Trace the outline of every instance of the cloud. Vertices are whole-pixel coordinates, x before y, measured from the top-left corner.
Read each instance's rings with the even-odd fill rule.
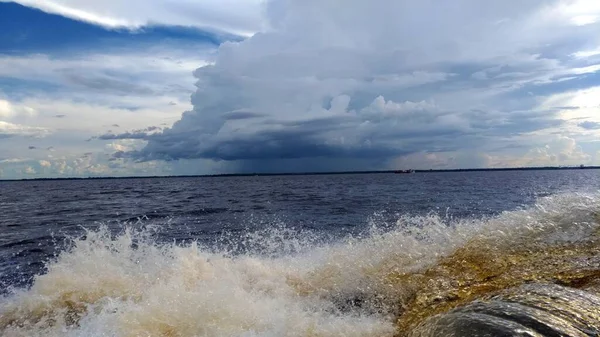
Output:
[[[528,152],[529,153],[519,160],[521,166],[530,166],[547,165],[551,166],[560,165],[577,165],[590,163],[592,156],[583,152],[580,146],[578,146],[575,140],[571,138],[562,136],[558,136],[545,146],[540,148],[536,148]]]
[[[132,163],[120,163],[118,169],[108,167],[108,160],[113,151],[104,148],[104,142],[86,142],[82,141],[93,135],[101,134],[110,123],[118,120],[125,130],[145,130],[139,128],[146,123],[161,124],[165,122],[169,125],[180,116],[179,108],[167,106],[170,97],[145,98],[137,102],[135,97],[122,97],[123,103],[131,101],[141,105],[141,109],[134,111],[110,107],[115,102],[110,100],[103,104],[79,100],[73,100],[56,97],[28,97],[20,101],[11,101],[13,106],[24,105],[34,107],[39,113],[33,118],[15,116],[15,122],[0,122],[0,158],[20,158],[30,145],[37,149],[26,153],[34,162],[26,164],[35,169],[39,177],[68,175],[73,176],[122,175],[149,174],[152,165],[148,164],[146,171],[137,169],[142,166]],[[104,168],[100,171],[91,171],[74,161],[88,151],[106,157],[93,163]],[[18,167],[1,165],[5,177],[18,178],[23,176],[25,164]],[[45,160],[55,163],[58,158],[66,158],[65,170],[54,166],[50,169],[37,167],[37,160]],[[171,174],[166,165],[153,165],[159,167],[150,175]],[[61,119],[55,117],[57,112],[62,112],[70,117]],[[122,149],[123,150],[138,150],[146,143],[142,142],[139,146]]]
[[[0,99],[0,119],[9,119],[13,118],[17,116],[28,116],[30,117],[36,115],[36,110],[30,107],[26,106],[16,106],[7,100]]]
[[[0,100],[0,118],[6,118],[12,115],[13,113],[12,108],[9,102],[5,100]]]
[[[104,102],[83,101],[79,99],[71,99],[56,97],[45,97],[38,93],[39,97],[28,97],[20,101],[12,101],[13,106],[25,105],[33,107],[38,112],[35,118],[20,119],[19,125],[35,123],[41,133],[44,129],[48,133],[53,132],[57,133],[64,139],[75,135],[82,139],[86,139],[105,131],[107,125],[113,121],[118,120],[123,129],[130,129],[141,132],[155,132],[161,128],[158,127],[139,129],[140,125],[147,123],[160,124],[165,122],[169,125],[181,115],[178,107],[171,107],[163,103],[170,99],[166,97],[147,98],[123,97],[119,101],[125,103],[132,102],[140,105],[140,109],[134,111],[117,107],[113,107],[115,100]],[[63,112],[69,118],[55,118],[57,111]],[[30,133],[36,129],[29,129]]]
[[[513,167],[568,166],[589,165],[595,163],[595,156],[584,151],[573,138],[555,135],[546,138],[544,144],[532,148],[520,154],[507,152],[491,153],[478,151],[472,152],[455,151],[439,153],[421,152],[395,158],[391,163],[390,168],[397,169],[441,169],[464,168],[490,168]],[[530,148],[527,145],[524,149]]]
[[[23,173],[27,175],[33,175],[37,174],[37,172],[33,167],[29,166],[28,166],[23,169]]]
[[[600,123],[598,122],[589,121],[586,121],[579,123],[578,126],[584,129],[589,130],[599,130],[600,128]]]
[[[431,169],[445,169],[468,168],[480,168],[501,167],[506,165],[506,160],[510,158],[505,158],[501,161],[497,162],[495,157],[489,154],[481,152],[463,152],[454,151],[450,152],[439,153],[423,152],[419,152],[397,158],[391,161],[390,169],[420,169],[424,170]]]
[[[180,117],[182,109],[190,108],[189,96],[193,91],[193,69],[206,63],[215,44],[221,41],[218,36],[192,28],[159,26],[145,27],[131,31],[122,29],[110,30],[24,8],[16,4],[0,3],[0,25],[7,34],[0,33],[0,89],[0,158],[18,158],[31,146],[48,151],[27,151],[35,162],[29,164],[40,175],[85,172],[84,168],[68,164],[73,170],[52,170],[39,168],[36,161],[63,158],[78,159],[82,153],[93,152],[108,156],[104,151],[104,142],[83,142],[90,137],[104,133],[109,125],[119,125],[124,130],[139,130],[148,125],[160,125],[169,126]],[[105,169],[107,173],[124,174],[129,166],[135,172],[137,164],[122,164],[119,170]],[[3,168],[5,176],[17,177],[24,172],[25,168]],[[15,13],[37,18],[39,20],[23,20],[23,16],[11,16]],[[19,43],[18,38],[27,32],[27,40]]]
[[[249,35],[261,29],[263,25],[261,21],[262,0],[223,0],[193,1],[178,0],[174,1],[160,0],[151,0],[147,1],[135,0],[126,3],[116,0],[108,0],[100,2],[91,0],[55,0],[51,1],[33,0],[19,0],[18,3],[79,20],[111,28],[130,28],[134,29],[151,24],[186,26],[210,29],[243,35]]]
[[[163,130],[161,127],[154,126],[150,126],[143,129],[134,130],[130,132],[127,132],[119,134],[115,134],[109,131],[108,133],[98,136],[94,139],[107,140],[130,139],[147,139],[151,137],[157,131]]]
[[[43,128],[39,127],[33,127],[24,125],[14,124],[2,121],[0,121],[0,139],[5,138],[17,136],[35,137],[37,138],[46,136],[50,133],[48,129]]]
[[[111,75],[99,74],[94,75],[89,73],[82,74],[73,69],[63,71],[64,79],[71,84],[96,92],[106,92],[119,95],[125,95],[129,94],[138,95],[151,95],[158,93],[143,84],[133,83],[129,81],[120,80]]]
[[[150,147],[158,139],[163,149],[155,148],[150,155],[157,159],[207,158],[216,160],[265,159],[274,158],[289,159],[309,157],[342,156],[375,157],[403,151],[398,145],[390,141],[396,138],[410,140],[416,135],[429,134],[433,137],[442,137],[451,134],[468,132],[468,124],[459,118],[449,117],[433,105],[425,102],[411,102],[397,103],[378,97],[367,107],[359,111],[348,111],[349,96],[340,96],[332,99],[329,110],[321,109],[311,112],[316,118],[281,120],[272,120],[260,114],[236,114],[234,118],[228,118],[227,133],[210,138],[202,134],[202,129],[195,128],[181,134],[168,129],[164,132],[150,134],[146,130],[117,134],[105,134],[98,139],[141,139],[150,141]],[[404,127],[401,120],[411,119],[415,121],[410,128]],[[192,134],[204,138],[202,144],[192,143],[198,139],[189,139]],[[257,122],[251,125],[247,118],[258,118]],[[143,157],[147,152],[135,154]],[[360,129],[352,129],[358,124]],[[244,124],[247,130],[241,130]]]
[[[9,158],[11,159],[6,159],[0,160],[0,164],[8,164],[21,163],[25,163],[29,161],[31,161],[31,159],[19,158]]]
[[[0,78],[14,79],[25,82],[30,91],[39,87],[44,88],[50,87],[53,91],[63,94],[68,94],[72,92],[98,96],[103,95],[128,96],[170,96],[164,104],[174,101],[187,100],[193,81],[191,74],[196,66],[207,63],[200,57],[185,55],[182,51],[172,50],[146,50],[145,53],[95,53],[82,55],[67,55],[60,57],[54,57],[36,54],[15,56],[11,55],[0,55]],[[199,55],[208,53],[208,48],[195,52]],[[10,93],[12,87],[6,86],[5,92]]]
[[[585,50],[579,51],[574,53],[573,56],[577,58],[588,58],[600,55],[600,47],[597,47],[599,48],[589,50]]]
[[[278,159],[295,160],[317,163],[325,158],[377,162],[423,153],[446,153],[462,159],[460,151],[487,153],[508,139],[564,127],[566,120],[562,110],[544,105],[544,98],[574,87],[589,87],[600,66],[570,55],[586,48],[589,41],[597,41],[597,24],[590,22],[577,26],[574,21],[584,7],[595,13],[593,2],[530,1],[525,4],[515,1],[488,3],[466,0],[459,3],[379,0],[368,2],[350,1],[341,9],[334,0],[281,0],[269,2],[267,10],[270,29],[244,41],[222,43],[213,63],[195,70],[197,91],[192,95],[193,109],[184,113],[178,122],[158,134],[128,133],[105,135],[105,139],[140,139],[149,142],[142,150],[120,153],[121,157],[148,160],[210,159],[255,168]],[[476,164],[490,161],[482,157],[462,160]],[[458,158],[448,164],[459,165]]]
[[[32,53],[41,53],[56,56],[62,56],[71,54],[87,54],[95,52],[119,52],[123,53],[150,49],[158,45],[166,49],[180,49],[185,48],[191,50],[209,46],[217,46],[224,40],[239,40],[241,37],[235,35],[217,32],[210,28],[202,29],[189,25],[172,26],[153,22],[141,27],[112,27],[100,26],[96,24],[42,11],[12,2],[7,3],[0,1],[0,31],[9,31],[10,34],[0,34],[0,51],[16,55]]]
[[[238,10],[224,10],[227,2],[170,2],[166,8],[161,0],[149,0],[132,12],[132,3],[59,0],[50,1],[24,0],[20,3],[106,27],[131,28],[123,35],[148,34],[149,24],[175,24],[238,31],[260,32],[247,39],[224,42],[216,52],[203,44],[171,42],[173,31],[157,33],[130,46],[102,42],[76,52],[0,55],[0,97],[10,103],[10,109],[0,107],[0,120],[23,130],[10,134],[0,129],[4,144],[0,151],[1,158],[20,158],[22,149],[32,145],[42,150],[52,144],[56,151],[29,151],[32,161],[17,167],[1,167],[5,175],[16,175],[30,166],[40,175],[131,175],[135,172],[176,173],[296,171],[431,167],[503,166],[584,161],[600,149],[585,127],[598,122],[600,61],[595,52],[600,44],[597,0],[541,0],[486,3],[474,0],[456,2],[403,0],[346,1],[342,7],[336,0],[269,0],[264,5],[236,2]],[[257,18],[246,30],[236,16]],[[17,111],[25,106],[35,110],[35,117]],[[37,127],[44,140],[20,137],[34,134]],[[40,159],[52,164],[42,166]]]
[[[150,136],[147,133],[143,132],[127,132],[125,133],[119,134],[115,134],[109,133],[96,137],[97,139],[104,140],[108,140],[129,139],[146,139]]]
[[[260,113],[247,111],[234,111],[226,113],[223,114],[223,118],[227,120],[233,120],[250,119],[254,118],[265,117],[266,115]]]
[[[13,158],[0,160],[0,168],[3,179],[35,178],[42,177],[88,177],[93,176],[102,177],[106,176],[159,175],[167,175],[172,174],[172,167],[161,162],[131,163],[125,163],[121,160],[111,160],[111,158],[103,153],[87,153],[83,155],[71,155],[51,157],[43,159],[27,158]]]
[[[57,149],[64,151],[75,143],[106,131],[105,125],[117,124],[125,129],[136,129],[149,124],[159,125],[163,124],[170,125],[180,117],[182,109],[190,106],[189,97],[193,87],[192,65],[202,61],[192,61],[190,57],[162,58],[176,55],[177,51],[154,54],[150,56],[139,54],[107,54],[73,55],[57,58],[41,55],[18,56],[0,55],[0,120],[7,124],[0,125],[0,137],[5,138],[20,135],[41,136],[52,132],[56,136],[50,140]],[[80,73],[80,77],[92,79],[106,75],[118,81],[121,85],[99,90],[69,79],[66,73]],[[30,144],[14,144],[18,147],[25,147]],[[174,101],[179,102],[177,106],[168,105]],[[45,149],[47,144],[36,144]],[[206,52],[200,49],[199,54]]]

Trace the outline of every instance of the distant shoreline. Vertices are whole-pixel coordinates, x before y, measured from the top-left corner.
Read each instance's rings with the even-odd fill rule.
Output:
[[[270,176],[303,176],[326,175],[347,175],[370,174],[395,174],[399,170],[377,170],[373,171],[347,171],[325,172],[309,172],[287,173],[239,173],[223,174],[201,175],[184,175],[162,176],[134,176],[112,177],[103,176],[93,177],[35,178],[11,179],[0,179],[0,182],[23,181],[83,180],[122,179],[141,179],[164,178],[207,178],[230,177]],[[414,173],[409,173],[408,175],[416,173],[441,173],[464,172],[483,172],[506,171],[533,171],[556,170],[579,170],[600,169],[600,166],[588,166],[578,167],[530,167],[508,168],[479,168],[457,169],[441,169],[419,170],[414,170]],[[408,173],[400,173],[405,176]]]

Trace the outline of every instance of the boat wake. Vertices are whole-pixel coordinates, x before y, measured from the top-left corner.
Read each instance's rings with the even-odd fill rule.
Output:
[[[73,239],[72,246],[47,265],[47,272],[36,277],[30,288],[16,289],[0,300],[0,336],[424,336],[454,335],[459,336],[517,335],[530,336],[596,336],[600,330],[600,319],[596,309],[600,292],[600,194],[562,194],[539,199],[531,208],[507,212],[493,218],[450,220],[434,215],[419,217],[404,216],[383,231],[375,222],[369,234],[321,244],[301,232],[291,236],[289,230],[275,229],[266,234],[251,233],[238,240],[251,240],[260,248],[241,253],[194,243],[182,245],[156,243],[149,229],[137,231],[127,228],[121,235],[112,235],[107,228],[87,232],[84,237]],[[296,247],[283,254],[273,254],[272,244],[277,250],[286,245]]]

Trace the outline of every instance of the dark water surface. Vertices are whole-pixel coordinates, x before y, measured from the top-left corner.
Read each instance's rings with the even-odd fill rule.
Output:
[[[373,220],[382,224],[396,221],[400,215],[422,215],[433,212],[442,216],[457,217],[476,217],[489,216],[531,204],[539,197],[556,193],[596,191],[600,188],[600,170],[573,170],[569,171],[521,171],[396,174],[199,178],[172,178],[34,181],[0,182],[0,286],[28,281],[33,274],[40,271],[43,261],[53,254],[63,235],[81,234],[81,227],[94,228],[102,224],[118,229],[125,224],[157,224],[169,227],[158,235],[163,239],[210,241],[224,232],[248,231],[282,225],[288,227],[307,228],[336,235],[362,232]]]
[[[531,204],[539,197],[561,192],[574,192],[597,191],[600,187],[600,170],[574,170],[570,171],[522,171],[395,174],[247,177],[201,178],[172,178],[36,181],[0,182],[0,286],[29,279],[33,272],[38,272],[42,261],[54,253],[55,246],[62,235],[81,233],[81,227],[94,228],[101,224],[106,224],[114,228],[122,228],[123,224],[150,223],[168,226],[168,230],[160,232],[163,239],[193,239],[209,242],[225,231],[246,231],[278,225],[309,229],[337,234],[360,233],[373,221],[384,223],[396,221],[400,215],[421,215],[433,212],[443,216],[458,217],[476,217],[489,216]]]
[[[248,233],[273,229],[293,228],[296,233],[310,233],[318,240],[333,242],[349,235],[358,236],[374,225],[385,228],[396,226],[400,219],[417,219],[434,214],[448,223],[462,219],[487,219],[499,216],[504,212],[532,208],[541,198],[557,195],[596,195],[600,189],[600,170],[565,170],[561,171],[529,171],[393,174],[252,177],[200,178],[169,178],[0,182],[0,288],[5,294],[9,287],[32,285],[32,276],[45,272],[45,263],[68,245],[64,237],[78,236],[105,225],[114,235],[128,225],[135,228],[154,227],[160,229],[152,232],[154,247],[171,242],[182,247],[194,240],[209,247],[218,245],[226,232],[229,244]]]

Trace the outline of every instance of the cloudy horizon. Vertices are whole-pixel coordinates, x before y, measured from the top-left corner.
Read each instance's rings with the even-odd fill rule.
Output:
[[[317,0],[170,1],[156,0],[124,4],[118,1],[29,0],[0,2],[0,179],[68,177],[371,170],[481,168],[537,166],[600,165],[600,2],[589,0],[490,1],[392,0],[355,1]]]

